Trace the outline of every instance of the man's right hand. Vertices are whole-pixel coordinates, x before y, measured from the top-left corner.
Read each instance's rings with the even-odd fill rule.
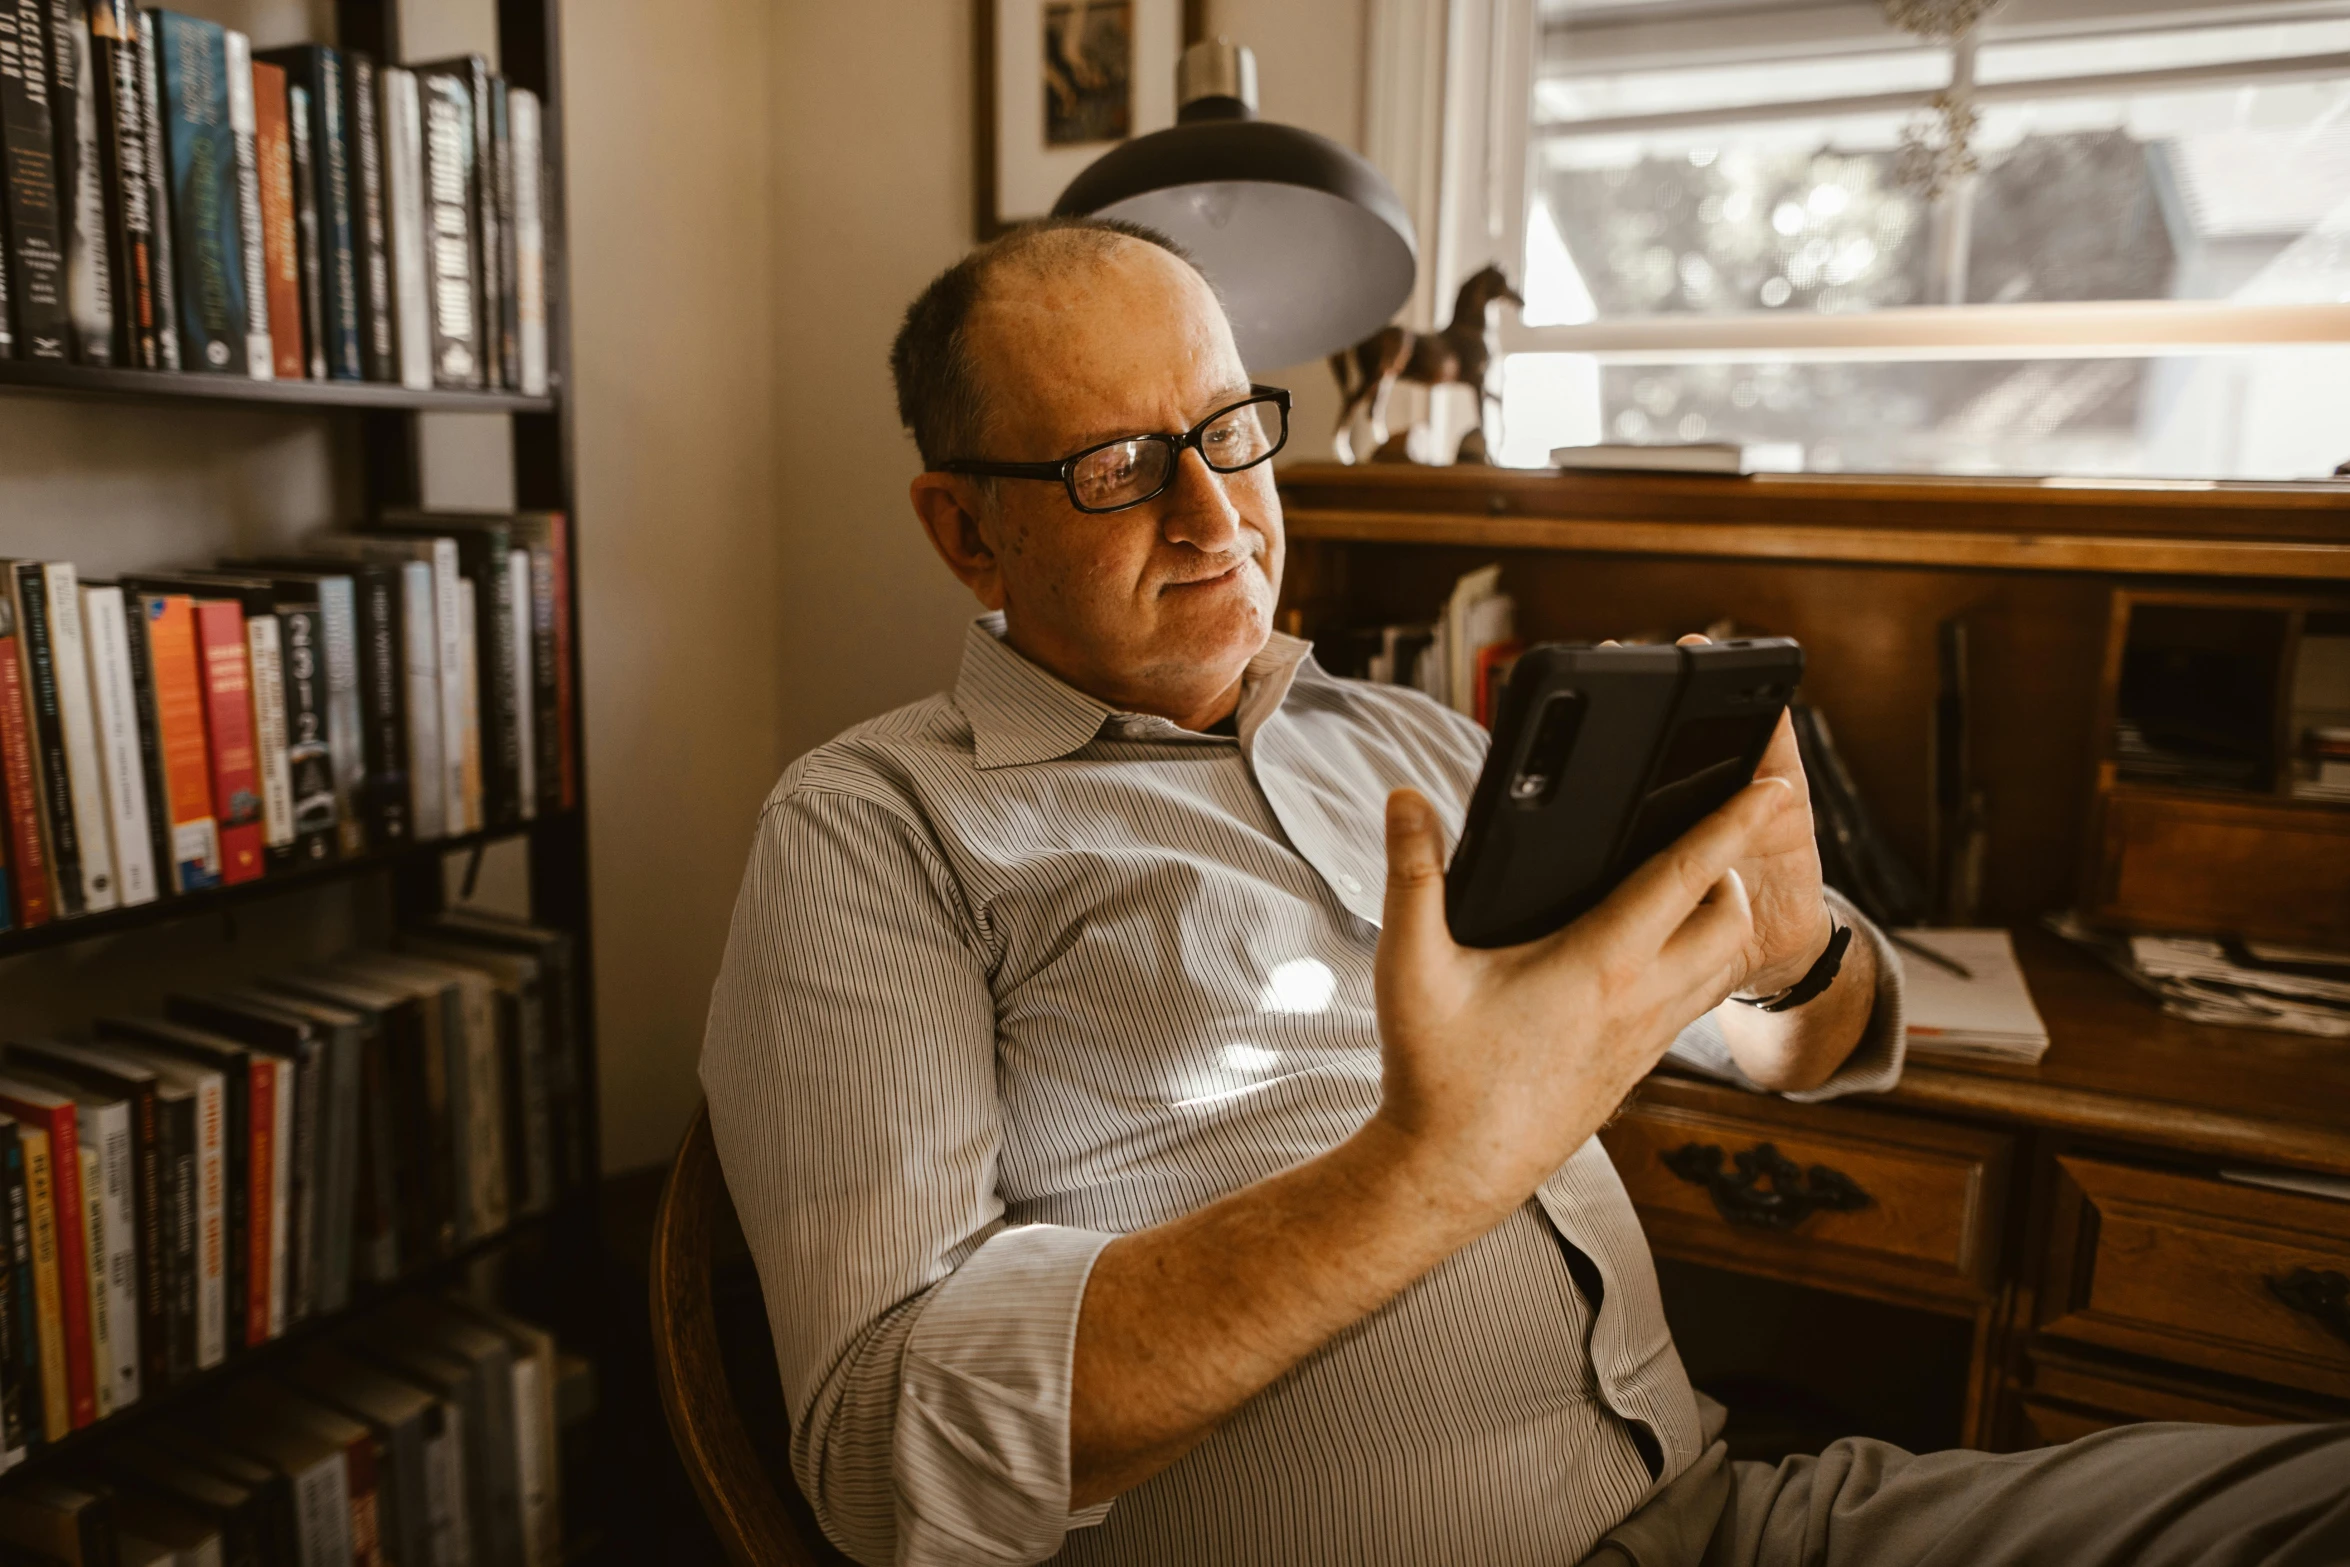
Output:
[[[1731,865],[1784,802],[1784,782],[1759,780],[1639,869],[1596,908],[1558,932],[1522,946],[1493,950],[1462,947],[1453,941],[1445,915],[1443,847],[1434,812],[1413,790],[1395,790],[1387,805],[1388,884],[1376,972],[1376,995],[1384,1062],[1383,1103],[1373,1122],[1422,1174],[1421,1190],[1474,1225],[1497,1222],[1521,1203],[1598,1130],[1687,1025],[1719,1003],[1744,980],[1751,918],[1747,895]]]

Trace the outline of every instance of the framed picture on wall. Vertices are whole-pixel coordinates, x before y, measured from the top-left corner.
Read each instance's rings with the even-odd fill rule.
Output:
[[[1199,36],[1204,0],[977,0],[976,59],[978,237],[988,239],[1015,223],[1046,215],[1068,182],[1113,144],[1175,123],[1175,65],[1184,45]]]

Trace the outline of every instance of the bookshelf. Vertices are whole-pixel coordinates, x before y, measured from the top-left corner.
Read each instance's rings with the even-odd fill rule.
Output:
[[[339,887],[358,911],[346,924],[380,929],[443,907],[454,862],[468,890],[486,849],[518,843],[526,853],[529,914],[536,924],[568,933],[572,946],[573,1017],[583,1177],[563,1185],[552,1206],[377,1284],[352,1283],[348,1306],[291,1324],[283,1335],[225,1358],[29,1454],[0,1483],[76,1464],[108,1440],[321,1340],[394,1296],[469,1281],[490,1286],[503,1306],[552,1330],[565,1351],[593,1356],[599,1346],[598,1135],[593,963],[581,702],[573,700],[567,741],[580,764],[574,805],[512,825],[413,843],[131,907],[0,933],[0,965],[26,974],[23,958],[57,966],[39,984],[71,989],[80,974],[63,960],[98,953],[113,966],[91,970],[88,1017],[123,1005],[110,986],[147,957],[161,963],[175,927],[200,928]],[[500,391],[421,391],[379,382],[276,380],[0,359],[0,404],[59,399],[81,405],[81,430],[119,419],[127,432],[229,406],[248,419],[284,419],[288,430],[326,426],[338,520],[353,521],[425,502],[423,415],[494,414],[508,422],[516,510],[562,512],[569,520],[570,690],[580,691],[578,566],[579,518],[574,499],[562,86],[559,79],[558,0],[494,0],[501,75],[537,93],[542,104],[549,395]],[[404,63],[398,0],[340,0],[330,41],[386,62]],[[61,555],[53,526],[47,535],[0,514],[0,555]],[[183,542],[147,529],[156,568],[219,545],[190,517]],[[83,451],[86,476],[101,493],[113,460]],[[184,983],[192,965],[181,941],[169,982]],[[593,1547],[567,1528],[565,1560]],[[575,1518],[594,1498],[574,1497],[567,1509]],[[302,462],[315,444],[281,461]]]

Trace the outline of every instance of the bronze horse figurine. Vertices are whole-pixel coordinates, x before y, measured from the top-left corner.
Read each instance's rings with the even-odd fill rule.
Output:
[[[1454,382],[1477,389],[1479,435],[1484,430],[1486,402],[1498,402],[1498,394],[1486,383],[1495,352],[1492,336],[1491,307],[1505,301],[1522,307],[1524,302],[1497,265],[1488,265],[1467,279],[1459,289],[1450,323],[1439,332],[1427,335],[1393,324],[1351,348],[1332,355],[1329,362],[1343,397],[1335,437],[1341,456],[1352,461],[1349,425],[1367,404],[1374,452],[1388,445],[1387,410],[1394,386],[1400,379],[1431,387]]]

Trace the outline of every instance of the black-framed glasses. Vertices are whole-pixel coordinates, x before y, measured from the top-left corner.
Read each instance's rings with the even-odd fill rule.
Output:
[[[1183,450],[1197,450],[1210,470],[1226,474],[1241,472],[1271,458],[1286,442],[1291,395],[1287,389],[1253,384],[1249,397],[1215,410],[1184,435],[1152,434],[1119,437],[1052,462],[999,462],[959,458],[940,464],[940,471],[974,476],[1055,480],[1062,482],[1074,507],[1084,513],[1107,513],[1138,505],[1160,496],[1173,482]]]

